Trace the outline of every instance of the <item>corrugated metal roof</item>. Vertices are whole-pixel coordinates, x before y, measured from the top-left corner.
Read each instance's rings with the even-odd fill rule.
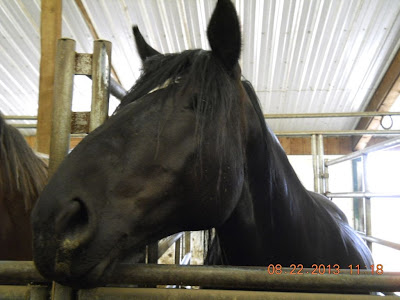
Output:
[[[252,82],[255,87],[265,113],[345,112],[360,111],[364,109],[400,45],[400,0],[316,0],[292,1],[234,0],[242,24],[243,38],[243,49],[241,60],[243,75]],[[112,64],[123,86],[128,90],[139,76],[141,64],[134,45],[131,29],[133,24],[137,24],[147,40],[153,47],[164,53],[180,51],[191,48],[209,48],[206,35],[206,27],[217,0],[81,0],[99,37],[112,42]],[[37,115],[40,50],[40,0],[0,1],[0,109],[4,115]],[[63,0],[63,36],[76,39],[78,52],[91,52],[93,38],[75,1]],[[356,118],[342,119],[302,119],[268,120],[274,131],[353,129],[357,122]],[[90,110],[90,80],[84,77],[77,77],[74,89],[74,110]],[[114,107],[118,101],[112,100]]]

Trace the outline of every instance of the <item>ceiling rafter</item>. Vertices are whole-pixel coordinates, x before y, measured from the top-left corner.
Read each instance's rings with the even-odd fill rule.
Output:
[[[371,112],[375,111],[382,112],[388,112],[400,95],[400,49],[399,49],[386,72],[368,104],[365,110],[367,112]],[[382,117],[377,115],[376,117],[364,118],[360,119],[355,129],[360,130],[375,130],[379,128]],[[366,135],[353,138],[353,146],[354,150],[360,150],[366,147],[372,137],[371,135]]]

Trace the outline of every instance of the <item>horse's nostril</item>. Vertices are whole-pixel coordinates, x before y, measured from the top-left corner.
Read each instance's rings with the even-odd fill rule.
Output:
[[[56,229],[57,233],[65,237],[71,238],[72,237],[80,232],[85,230],[88,225],[89,221],[89,214],[88,210],[86,206],[82,200],[78,198],[74,198],[64,209],[61,214],[57,217],[56,222]]]

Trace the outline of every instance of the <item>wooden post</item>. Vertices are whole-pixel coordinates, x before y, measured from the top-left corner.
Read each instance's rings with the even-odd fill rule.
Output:
[[[61,36],[62,10],[62,0],[41,0],[41,54],[40,69],[39,92],[39,99],[38,120],[36,146],[37,151],[44,153],[49,154],[50,150],[50,142],[53,104],[54,90],[54,73],[57,41]]]

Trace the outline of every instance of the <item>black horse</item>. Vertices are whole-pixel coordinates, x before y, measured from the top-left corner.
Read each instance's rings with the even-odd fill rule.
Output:
[[[206,31],[212,51],[191,50],[176,54],[162,55],[145,43],[139,32],[135,29],[139,52],[144,62],[142,75],[123,100],[113,116],[83,140],[64,161],[43,192],[32,214],[34,235],[34,258],[37,268],[46,277],[75,287],[87,287],[99,285],[104,274],[111,271],[115,263],[141,250],[143,246],[173,233],[189,230],[216,229],[216,237],[209,252],[207,263],[217,264],[266,266],[273,263],[287,266],[300,264],[310,268],[312,264],[337,265],[341,268],[359,264],[363,269],[372,263],[371,254],[364,243],[349,226],[342,212],[325,197],[306,190],[299,181],[276,137],[266,126],[258,100],[250,83],[242,80],[238,63],[241,47],[240,25],[233,4],[228,0],[219,0]]]

